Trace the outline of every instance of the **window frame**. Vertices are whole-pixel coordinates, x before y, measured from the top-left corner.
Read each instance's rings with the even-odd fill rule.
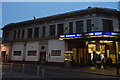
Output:
[[[22,51],[14,51],[13,54],[13,56],[22,56]],[[16,54],[18,55],[15,55],[15,52],[21,52],[19,54],[21,55]]]
[[[51,56],[61,56],[62,54],[61,55],[61,50],[51,50]]]
[[[33,51],[31,50],[32,51],[27,51],[27,56],[31,56],[37,56],[37,51]],[[30,54],[29,52],[35,52],[34,55],[33,54],[31,55]]]

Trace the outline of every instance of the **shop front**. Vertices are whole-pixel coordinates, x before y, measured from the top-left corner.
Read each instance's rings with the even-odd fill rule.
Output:
[[[90,32],[92,33],[76,34],[70,34],[60,35],[60,39],[59,37],[60,40],[65,40],[66,45],[67,43],[67,49],[65,50],[72,51],[73,51],[73,59],[76,64],[92,64],[94,62],[101,62],[104,57],[108,58],[108,57],[112,58],[112,60],[115,65],[116,61],[117,58],[117,60],[119,59],[120,49],[120,40],[119,42],[120,36],[119,38],[120,34],[120,33],[116,32]]]

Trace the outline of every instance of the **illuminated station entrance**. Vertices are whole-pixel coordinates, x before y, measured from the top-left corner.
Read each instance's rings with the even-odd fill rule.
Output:
[[[60,40],[65,40],[66,46],[66,51],[73,51],[73,59],[75,63],[82,63],[80,64],[88,63],[92,63],[93,60],[100,61],[105,57],[108,58],[106,57],[111,57],[113,61],[113,63],[116,63],[116,56],[119,60],[120,55],[119,57],[120,53],[120,33],[107,32],[106,33],[100,32],[90,32],[92,33],[76,34],[70,34],[60,35],[60,39],[59,37]]]

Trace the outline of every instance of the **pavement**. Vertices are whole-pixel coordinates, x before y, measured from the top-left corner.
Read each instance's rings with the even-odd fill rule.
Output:
[[[120,77],[120,75],[117,75],[116,72],[116,68],[105,69],[103,68],[96,68],[95,66],[91,66],[87,67],[89,66],[85,67],[84,66],[80,67],[82,66],[72,67],[68,67],[56,65],[51,65],[53,64],[49,65],[48,64],[46,65],[39,65],[41,67],[47,69],[61,70],[66,71],[71,71],[83,73],[88,74],[100,75],[107,76]],[[9,78],[11,77],[14,78],[21,78],[22,77],[23,79],[23,75],[19,74],[21,73],[16,72],[15,71],[13,75],[10,75],[8,72],[6,76]],[[34,78],[37,76],[26,75],[25,73],[24,78]],[[30,65],[36,65],[38,64],[27,64]],[[120,70],[119,71],[120,73]]]
[[[115,67],[113,68],[108,69],[100,68],[94,67],[96,66],[82,67],[81,66],[79,67],[80,66],[74,67],[68,67],[68,68],[64,66],[60,66],[46,65],[42,65],[43,68],[54,69],[56,69],[68,71],[75,71],[83,73],[92,74],[98,75],[111,76],[120,77],[120,73],[118,76],[117,73],[117,71]],[[120,72],[120,68],[119,71]]]

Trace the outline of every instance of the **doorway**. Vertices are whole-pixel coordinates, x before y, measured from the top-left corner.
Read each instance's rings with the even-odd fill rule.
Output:
[[[46,62],[46,52],[40,52],[40,64],[45,64]]]
[[[2,51],[1,55],[2,57],[2,62],[6,62],[7,60],[7,56],[6,51]]]

